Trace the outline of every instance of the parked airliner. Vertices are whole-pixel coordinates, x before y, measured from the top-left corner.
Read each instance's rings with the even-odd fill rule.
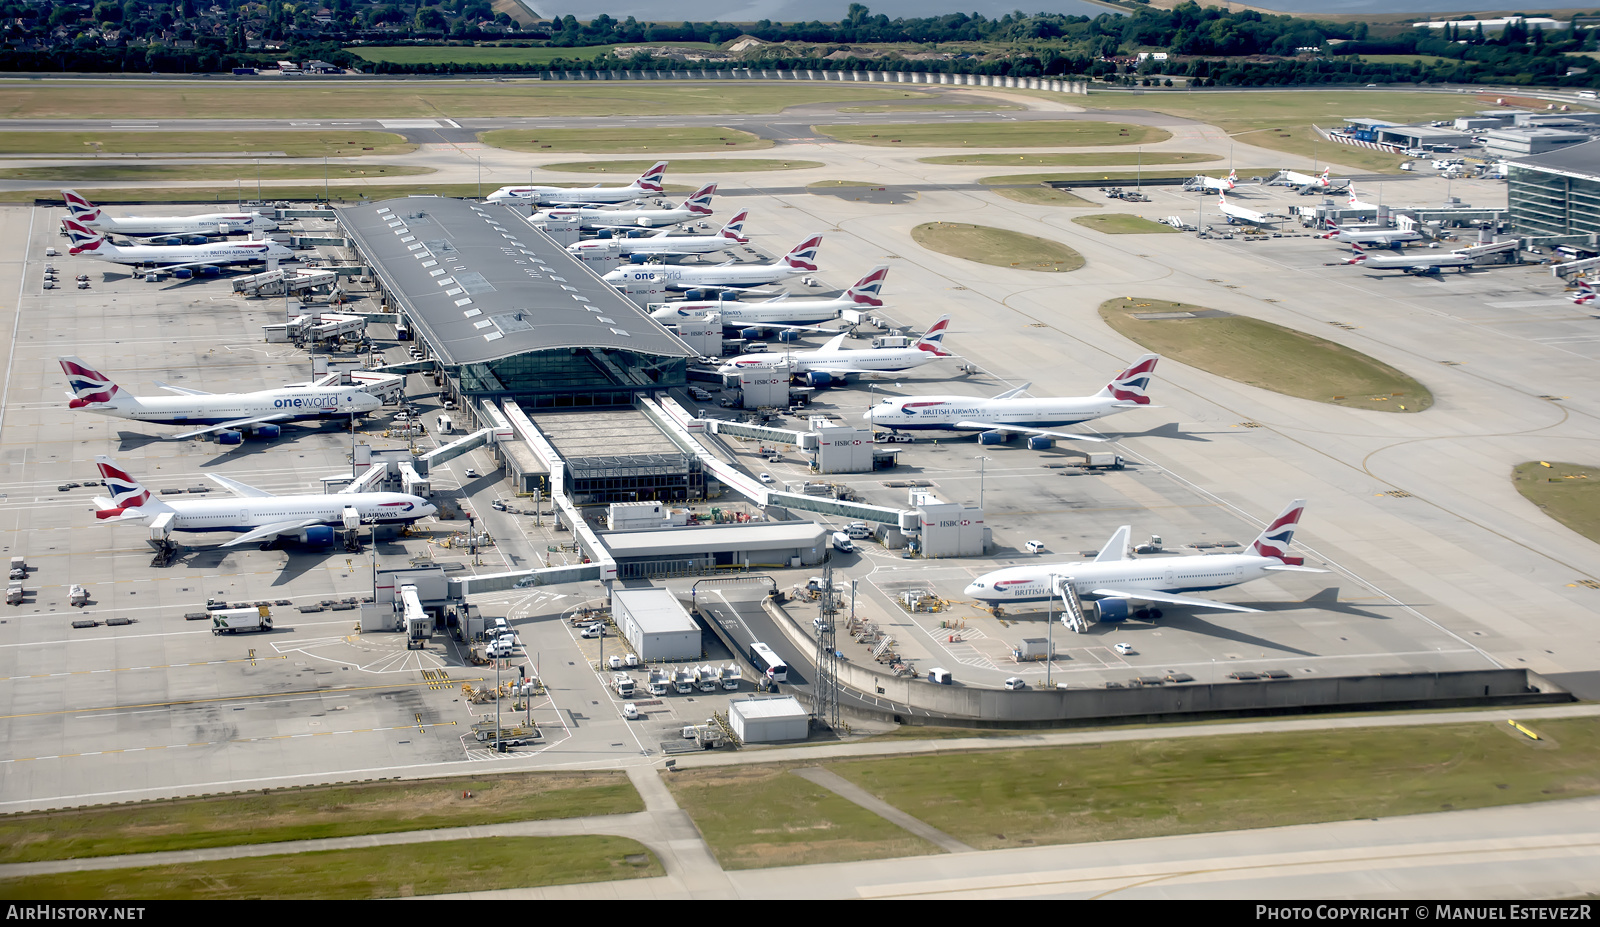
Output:
[[[1328,572],[1303,565],[1303,558],[1288,556],[1288,549],[1305,504],[1303,500],[1294,500],[1251,544],[1250,553],[1132,559],[1128,552],[1130,526],[1121,526],[1092,561],[1009,567],[982,575],[965,588],[965,594],[996,607],[1023,602],[1042,602],[1060,595],[1052,581],[1067,582],[1082,600],[1097,600],[1101,621],[1127,618],[1129,601],[1184,606],[1197,609],[1254,612],[1259,610],[1176,593],[1216,590],[1282,572]],[[1146,617],[1160,617],[1158,609],[1146,612]]]
[[[485,201],[496,203],[524,203],[537,206],[580,206],[623,203],[660,194],[664,191],[663,180],[669,161],[659,161],[628,186],[595,186],[583,188],[567,188],[551,186],[519,185],[501,187],[487,196]]]
[[[741,211],[713,235],[670,235],[664,229],[643,237],[616,237],[608,239],[593,239],[577,242],[566,247],[569,253],[581,257],[587,254],[598,254],[610,256],[643,256],[708,254],[727,250],[748,243],[749,239],[742,234],[748,211]]]
[[[69,217],[87,229],[107,234],[114,233],[131,237],[152,237],[175,236],[183,243],[203,243],[211,238],[241,233],[270,231],[279,228],[276,220],[257,212],[208,214],[167,217],[110,217],[80,194],[70,189],[62,189],[61,193],[68,207]]]
[[[791,375],[814,387],[823,387],[842,382],[864,373],[905,371],[952,356],[943,350],[942,341],[949,323],[949,316],[941,316],[912,347],[851,350],[841,348],[848,333],[838,334],[815,351],[770,352],[742,355],[718,368],[719,373],[728,374],[747,368],[765,368],[786,369]]]
[[[382,401],[354,386],[322,385],[322,381],[304,386],[295,386],[244,393],[217,394],[156,382],[157,386],[180,395],[173,397],[137,397],[123,390],[109,378],[73,355],[57,358],[69,384],[70,408],[134,421],[174,425],[205,426],[171,436],[177,440],[220,431],[222,443],[237,443],[242,431],[267,440],[279,437],[282,422],[334,418],[348,420],[351,415],[366,415],[381,408]],[[339,374],[332,374],[323,380],[337,381]]]
[[[1046,429],[1093,420],[1125,410],[1150,405],[1147,389],[1160,355],[1146,353],[1093,396],[1074,398],[1038,398],[1021,396],[1032,384],[1025,384],[988,399],[943,395],[912,396],[884,399],[864,415],[873,425],[894,430],[999,431],[1094,442],[1106,440],[1093,436]]]
[[[272,541],[286,536],[308,544],[333,544],[338,529],[367,525],[409,524],[438,512],[436,506],[415,495],[390,492],[350,492],[279,496],[212,473],[208,477],[235,495],[230,498],[168,502],[150,492],[106,455],[95,458],[111,498],[95,497],[97,520],[146,524],[171,513],[170,530],[186,532],[237,532],[241,535],[220,545],[226,547],[256,541]]]
[[[840,297],[827,299],[795,298],[785,294],[760,302],[748,304],[733,300],[679,302],[657,305],[650,314],[657,322],[672,323],[717,316],[725,329],[805,327],[837,319],[846,311],[869,312],[885,305],[880,295],[889,269],[888,265],[878,265],[871,270]]]
[[[772,263],[743,263],[727,262],[709,266],[687,265],[629,265],[617,268],[602,276],[606,282],[618,287],[630,284],[655,284],[674,291],[719,286],[738,287],[757,286],[779,282],[787,278],[816,271],[818,267],[814,262],[822,240],[822,235],[813,235],[793,248],[780,259]]]
[[[713,214],[711,204],[717,185],[713,183],[701,188],[685,200],[679,207],[667,209],[612,209],[596,208],[552,209],[542,215],[549,220],[575,220],[583,229],[609,228],[633,226],[644,227],[664,227],[704,218]]]
[[[296,253],[282,245],[270,241],[225,242],[191,245],[113,245],[102,235],[85,227],[70,218],[64,224],[73,243],[69,254],[123,265],[163,267],[182,277],[195,270],[208,274],[218,273],[223,265],[264,262],[294,259]]]

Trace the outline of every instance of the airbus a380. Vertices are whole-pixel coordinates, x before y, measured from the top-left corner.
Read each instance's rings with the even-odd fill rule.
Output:
[[[803,327],[837,319],[846,311],[868,312],[885,306],[880,294],[890,268],[886,265],[879,265],[871,270],[840,297],[828,299],[793,298],[786,294],[761,302],[747,304],[732,300],[681,302],[662,305],[651,312],[652,318],[665,323],[674,323],[716,315],[725,329]]]
[[[669,162],[661,160],[627,186],[596,186],[584,188],[568,188],[548,186],[521,185],[500,187],[485,198],[488,203],[526,203],[532,205],[562,205],[577,206],[597,204],[616,204],[661,194],[665,172]]]
[[[905,371],[952,356],[943,350],[942,341],[949,323],[949,316],[941,316],[913,346],[904,348],[884,348],[864,350],[848,350],[841,347],[848,333],[840,333],[815,351],[773,352],[742,355],[718,368],[720,374],[734,373],[747,368],[765,368],[786,369],[792,377],[798,377],[812,387],[825,387],[864,373]]]
[[[894,430],[1000,431],[1095,442],[1106,440],[1098,437],[1047,430],[1050,425],[1056,427],[1089,421],[1129,409],[1150,405],[1147,389],[1160,355],[1146,353],[1090,398],[1035,398],[1019,396],[1032,384],[1026,384],[988,399],[942,395],[885,398],[864,415],[873,425]]]
[[[717,185],[713,183],[702,187],[684,201],[679,207],[667,209],[623,209],[619,210],[598,208],[554,209],[545,212],[544,217],[553,220],[576,220],[583,229],[636,226],[643,227],[663,227],[700,219],[714,214],[711,204]]]
[[[793,248],[775,263],[738,263],[730,262],[709,266],[679,265],[633,265],[616,268],[601,278],[615,287],[635,283],[654,284],[676,290],[723,286],[736,287],[757,286],[779,282],[789,277],[816,271],[818,267],[814,262],[822,240],[822,235],[813,235]]]
[[[1010,567],[984,574],[965,588],[965,594],[997,607],[1015,603],[1047,601],[1057,594],[1051,583],[1052,575],[1070,583],[1077,595],[1084,600],[1096,600],[1103,620],[1117,620],[1128,617],[1128,602],[1144,602],[1183,606],[1197,609],[1254,612],[1259,610],[1180,594],[1184,592],[1210,591],[1251,581],[1279,572],[1328,572],[1303,565],[1303,558],[1289,556],[1288,549],[1305,504],[1303,500],[1294,500],[1251,544],[1250,553],[1132,559],[1128,554],[1129,526],[1121,526],[1092,561]],[[1149,617],[1160,617],[1158,610],[1149,613]]]
[[[67,205],[70,218],[87,229],[104,233],[115,233],[130,237],[149,236],[177,236],[187,243],[199,243],[214,237],[240,233],[275,230],[279,226],[275,220],[259,213],[229,213],[171,217],[126,217],[118,218],[106,216],[101,209],[73,190],[64,188],[61,192]]]
[[[389,492],[351,492],[279,496],[212,473],[208,477],[234,494],[235,498],[167,502],[151,493],[106,455],[95,458],[111,498],[95,497],[97,520],[148,524],[163,515],[171,513],[170,530],[186,532],[237,532],[241,535],[220,545],[226,547],[254,541],[272,541],[284,536],[304,543],[324,545],[333,543],[337,529],[359,525],[409,524],[436,513],[436,506],[415,495]]]
[[[71,408],[133,421],[175,425],[205,426],[171,436],[176,440],[221,431],[225,443],[237,443],[237,433],[230,440],[227,432],[248,432],[265,440],[279,437],[284,422],[368,414],[380,408],[382,401],[354,386],[314,384],[250,392],[214,394],[157,382],[157,386],[180,395],[173,397],[139,397],[129,394],[107,377],[75,356],[57,358],[67,378]],[[338,373],[324,379],[338,380]]]
[[[671,235],[662,230],[645,237],[622,237],[581,241],[567,246],[568,252],[580,257],[586,254],[595,253],[613,256],[651,255],[683,255],[716,253],[748,243],[749,239],[743,235],[743,228],[748,212],[742,210],[714,235]]]
[[[63,221],[73,242],[69,254],[123,265],[138,266],[160,266],[175,271],[179,277],[197,269],[204,273],[216,273],[225,265],[295,259],[295,252],[274,242],[256,241],[233,243],[224,242],[192,245],[113,245],[100,233],[90,230],[70,218]]]

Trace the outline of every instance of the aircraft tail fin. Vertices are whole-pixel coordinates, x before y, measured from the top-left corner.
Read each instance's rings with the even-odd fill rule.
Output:
[[[1119,527],[1094,558],[1095,563],[1111,562],[1127,560],[1131,526],[1125,525]]]
[[[1155,367],[1160,358],[1159,354],[1145,354],[1111,380],[1096,396],[1102,398],[1112,398],[1122,402],[1129,402],[1140,405],[1149,405],[1150,401],[1147,391]]]
[[[947,314],[937,320],[917,342],[916,346],[919,350],[932,353],[939,357],[953,356],[943,349],[943,339],[948,328],[950,318]]]
[[[810,237],[793,248],[781,259],[781,263],[790,269],[804,271],[815,271],[819,268],[814,262],[823,237],[819,234]]]
[[[82,253],[94,255],[109,253],[113,248],[102,234],[83,225],[74,219],[69,218],[62,221],[72,245],[68,253],[75,255]]]
[[[111,494],[109,499],[99,498],[95,500],[98,507],[96,517],[103,520],[130,515],[167,511],[171,508],[154,496],[133,477],[117,466],[116,462],[107,456],[96,456],[96,462],[105,485]]]
[[[75,190],[62,188],[61,192],[71,217],[80,218],[86,221],[92,221],[100,216],[98,208]]]
[[[744,244],[750,240],[743,233],[743,227],[748,215],[748,210],[742,210],[723,226],[718,235],[722,238],[727,239],[732,243]]]
[[[1291,502],[1257,537],[1250,547],[1251,552],[1260,557],[1278,560],[1286,565],[1298,566],[1303,564],[1303,558],[1288,556],[1288,549],[1292,541],[1296,526],[1304,511],[1305,499],[1296,499]]]
[[[137,405],[137,400],[119,388],[111,379],[74,356],[61,356],[58,361],[67,378],[70,400],[69,408],[78,409],[94,405],[110,405],[114,406]]]
[[[1232,189],[1237,183],[1237,177],[1236,170],[1231,169],[1226,179],[1227,188]]]
[[[669,161],[659,161],[640,176],[635,183],[639,188],[652,193],[660,193],[664,191],[663,180]]]
[[[708,216],[712,214],[711,202],[718,186],[715,182],[702,187],[684,201],[683,207],[696,216]]]
[[[1320,176],[1320,185],[1325,187],[1330,185],[1331,183],[1330,177],[1331,167],[1325,167],[1324,170]]]
[[[1589,282],[1581,279],[1577,281],[1578,292],[1571,297],[1572,301],[1581,305],[1587,304],[1595,300],[1600,295]]]
[[[879,265],[873,268],[847,291],[846,296],[859,307],[868,308],[881,308],[884,304],[881,297],[881,290],[885,282],[889,268],[888,265]]]

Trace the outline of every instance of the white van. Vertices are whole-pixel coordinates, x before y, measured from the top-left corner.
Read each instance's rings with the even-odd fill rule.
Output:
[[[604,636],[605,628],[605,624],[596,623],[588,626],[583,629],[580,636],[585,639],[596,639]]]
[[[939,668],[932,668],[927,673],[927,680],[932,683],[944,685],[949,685],[953,684],[953,676],[947,669]]]
[[[855,548],[849,535],[844,531],[837,531],[832,534],[832,546],[834,550],[847,553],[851,552],[855,552]]]
[[[853,539],[867,539],[871,537],[871,531],[865,523],[857,522],[849,525],[844,529],[847,536]]]

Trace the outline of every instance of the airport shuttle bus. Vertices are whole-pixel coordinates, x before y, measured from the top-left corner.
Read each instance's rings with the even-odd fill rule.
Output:
[[[765,674],[771,681],[781,683],[786,682],[787,674],[787,667],[771,648],[760,642],[753,642],[749,650],[749,657],[754,667]]]

